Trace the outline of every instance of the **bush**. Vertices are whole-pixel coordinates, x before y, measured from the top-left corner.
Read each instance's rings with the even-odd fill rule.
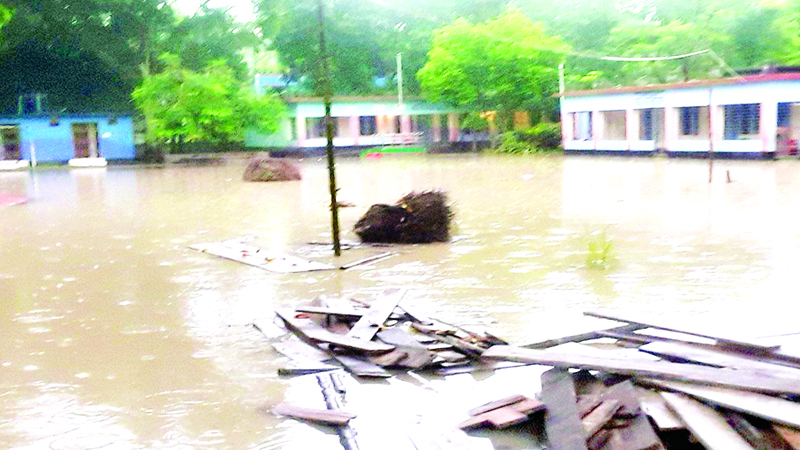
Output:
[[[527,129],[508,132],[501,134],[501,145],[493,151],[497,153],[524,154],[536,153],[555,150],[560,148],[561,140],[561,128],[559,123],[542,122],[532,127]]]

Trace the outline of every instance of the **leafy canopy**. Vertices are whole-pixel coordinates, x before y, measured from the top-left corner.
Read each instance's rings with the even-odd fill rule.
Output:
[[[240,84],[236,79],[232,69],[222,61],[214,62],[201,73],[182,67],[176,55],[165,54],[160,58],[165,69],[160,73],[147,77],[133,93],[134,101],[139,109],[150,118],[149,125],[154,136],[162,140],[201,141],[219,143],[242,141],[245,127],[251,127],[257,131],[269,134],[277,131],[285,106],[276,95],[256,97],[247,86]]]
[[[520,109],[539,110],[553,107],[550,95],[558,89],[558,66],[569,47],[559,38],[547,36],[543,25],[531,22],[520,10],[509,10],[496,18],[476,25],[462,19],[437,31],[426,64],[417,74],[425,96],[433,101],[442,101],[458,106],[476,107],[482,110],[495,110],[507,112]]]

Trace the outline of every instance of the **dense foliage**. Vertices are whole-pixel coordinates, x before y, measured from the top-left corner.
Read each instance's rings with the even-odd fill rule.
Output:
[[[233,70],[222,61],[214,62],[201,72],[196,72],[181,66],[179,57],[166,53],[160,58],[165,67],[160,73],[146,77],[142,85],[132,93],[137,106],[149,119],[149,126],[155,139],[174,143],[198,141],[220,143],[243,141],[244,127],[249,127],[264,133],[276,133],[285,105],[274,95],[258,97],[235,78]]]

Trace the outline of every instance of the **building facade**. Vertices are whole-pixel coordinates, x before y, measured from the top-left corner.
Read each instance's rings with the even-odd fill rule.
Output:
[[[800,73],[770,73],[730,78],[659,85],[567,92],[561,95],[562,144],[566,153],[587,153],[633,155],[646,155],[663,152],[672,157],[706,157],[767,159],[780,155],[796,153],[800,130]]]
[[[74,166],[105,165],[105,160],[132,160],[136,157],[134,142],[132,117],[123,115],[48,115],[0,117],[0,168],[9,169],[27,167],[31,164],[42,163],[69,163]]]
[[[462,136],[459,126],[459,111],[451,107],[417,100],[410,100],[399,105],[396,97],[340,97],[334,98],[331,115],[335,121],[334,144],[337,148],[358,148],[387,145],[407,145],[458,142]],[[253,148],[311,150],[326,147],[324,103],[321,98],[307,97],[295,97],[287,100],[287,113],[278,132],[272,135],[265,135],[249,131],[245,132],[245,146]]]

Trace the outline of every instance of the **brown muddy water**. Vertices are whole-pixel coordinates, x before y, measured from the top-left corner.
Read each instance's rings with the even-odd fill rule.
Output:
[[[286,362],[269,344],[286,337],[277,326],[262,334],[251,325],[255,319],[272,317],[275,308],[296,305],[322,295],[369,299],[386,287],[407,286],[406,301],[438,318],[469,327],[487,327],[517,343],[610,324],[580,315],[585,309],[672,315],[753,336],[797,330],[800,235],[800,161],[716,162],[713,182],[709,184],[707,161],[546,156],[525,157],[431,156],[339,161],[340,198],[357,206],[340,211],[344,239],[355,240],[351,227],[372,203],[391,203],[410,191],[444,189],[455,204],[457,241],[446,244],[396,247],[400,256],[354,270],[281,275],[190,251],[187,245],[250,236],[256,245],[330,262],[334,257],[305,244],[330,240],[326,170],[321,160],[302,161],[303,182],[242,183],[243,162],[214,167],[119,168],[0,173],[0,193],[29,196],[30,203],[0,209],[0,449],[340,449],[337,436],[324,429],[273,416],[264,410],[286,399],[305,406],[325,408],[314,378],[280,379],[275,371]],[[413,448],[406,434],[437,436],[463,419],[468,408],[510,393],[536,394],[540,367],[440,378],[405,374],[385,382],[360,383],[348,378],[347,408],[360,415],[353,423],[363,449]],[[535,440],[519,430],[515,433],[486,433],[461,442],[461,448],[539,448]],[[610,241],[614,260],[606,269],[586,267],[587,249],[600,232]],[[363,248],[344,251],[342,263],[386,250]]]

